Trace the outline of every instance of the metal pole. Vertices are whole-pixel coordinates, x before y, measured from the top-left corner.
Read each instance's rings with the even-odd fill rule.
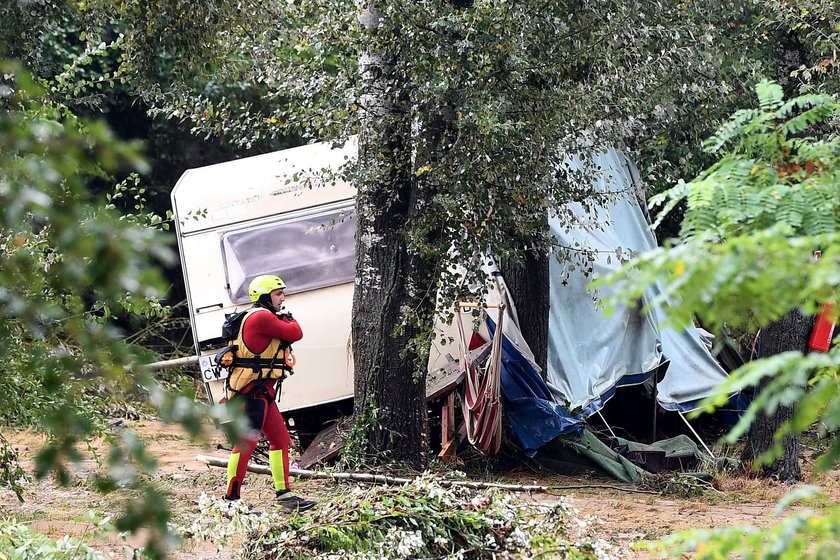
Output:
[[[600,410],[598,410],[597,413],[609,431],[613,438],[617,437],[615,433],[614,433],[612,429],[603,416]]]
[[[701,444],[711,458],[716,460],[716,457],[694,429],[688,421],[680,411],[677,411],[678,415],[681,417],[695,437]]]
[[[655,443],[657,440],[657,416],[658,408],[657,410],[658,400],[658,373],[654,375],[653,384],[653,389],[652,393],[653,399],[652,410],[653,414],[652,419],[652,426],[651,443]]]
[[[189,365],[199,364],[199,356],[189,356],[186,357],[160,361],[147,364],[143,364],[136,367],[141,370],[148,371],[168,369]]]

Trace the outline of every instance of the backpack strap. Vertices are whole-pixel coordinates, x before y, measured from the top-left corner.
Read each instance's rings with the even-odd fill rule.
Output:
[[[271,358],[245,358],[235,357],[233,363],[233,367],[251,367],[253,372],[256,373],[260,372],[264,369],[281,369],[285,370],[290,369],[283,362],[275,367],[279,354],[289,345],[280,344],[277,349],[277,350]]]
[[[281,351],[291,346],[287,344],[280,344],[273,357],[269,359],[263,358],[242,358],[234,357],[232,368],[237,367],[251,367],[254,373],[259,373],[258,377],[253,381],[245,385],[242,389],[254,384],[258,384],[257,391],[266,392],[265,386],[265,382],[268,378],[262,376],[262,370],[267,369],[272,370],[276,369],[287,372],[291,372],[294,370],[283,362],[279,365],[275,365],[279,356]],[[226,391],[231,392],[228,394],[242,394],[242,390],[234,389],[230,384],[230,375],[225,380]],[[283,377],[279,377],[277,381],[282,382]]]

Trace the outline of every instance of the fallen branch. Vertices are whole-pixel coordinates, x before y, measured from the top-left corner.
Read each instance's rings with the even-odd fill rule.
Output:
[[[561,486],[507,484],[486,482],[442,480],[438,482],[442,487],[462,486],[474,489],[485,489],[496,488],[516,492],[534,492],[553,493],[551,491],[579,489],[606,488],[635,493],[660,494],[659,492],[635,489],[609,485],[583,485]],[[290,468],[288,474],[300,478],[346,480],[367,483],[401,485],[411,483],[414,479],[366,473],[353,473],[318,471],[313,470]],[[229,459],[197,454],[196,460],[211,466],[227,468]],[[248,463],[247,471],[255,473],[271,475],[270,467]]]

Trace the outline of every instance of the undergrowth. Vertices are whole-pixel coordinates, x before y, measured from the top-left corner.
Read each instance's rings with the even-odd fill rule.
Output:
[[[666,472],[645,478],[644,485],[646,488],[657,491],[664,495],[676,497],[684,499],[694,499],[707,496],[712,492],[718,493],[714,486],[712,476],[705,473],[692,473]]]
[[[372,559],[435,558],[457,559],[488,558],[562,558],[580,560],[605,560],[624,557],[621,552],[593,534],[592,526],[597,520],[582,517],[564,498],[553,504],[519,503],[508,493],[496,491],[476,491],[460,486],[444,488],[427,474],[403,486],[353,486],[310,512],[289,517],[279,513],[255,513],[242,503],[229,504],[203,495],[200,501],[200,514],[190,527],[181,528],[182,532],[188,538],[214,540],[220,546],[238,534],[243,536],[242,560],[296,559]]]
[[[12,490],[15,494],[19,501],[23,501],[23,485],[28,479],[27,475],[20,466],[17,450],[0,433],[0,487],[4,486]]]
[[[23,524],[0,520],[0,558],[12,560],[105,560],[103,556],[83,543],[78,539],[67,536],[54,540],[30,528]]]

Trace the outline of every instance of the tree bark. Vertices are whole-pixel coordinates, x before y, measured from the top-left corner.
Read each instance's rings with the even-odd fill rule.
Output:
[[[366,436],[368,456],[375,462],[397,461],[416,467],[423,467],[427,435],[425,390],[429,341],[420,335],[430,331],[434,310],[434,294],[429,294],[432,267],[422,256],[409,249],[405,228],[423,207],[426,194],[411,172],[411,125],[404,88],[393,75],[394,64],[378,52],[367,52],[360,57],[360,70],[365,83],[364,122],[359,142],[359,163],[364,175],[360,178],[357,199],[356,266],[357,276],[353,299],[352,342],[354,361],[354,411],[356,428]],[[375,34],[380,16],[369,2],[360,13],[360,22]]]
[[[525,340],[534,354],[536,363],[542,370],[542,376],[545,380],[547,368],[549,308],[549,290],[550,286],[549,271],[549,259],[547,255],[528,250],[525,254],[523,266],[517,266],[504,259],[500,264],[500,268],[511,295],[515,306],[520,329]]]
[[[761,354],[765,357],[788,351],[808,352],[808,341],[813,322],[812,318],[801,314],[798,310],[793,310],[781,319],[761,331]],[[772,447],[774,435],[781,425],[792,417],[793,411],[791,407],[780,406],[774,413],[769,416],[763,413],[759,414],[750,429],[747,444],[742,455],[742,460],[751,461]],[[799,435],[789,435],[782,439],[783,454],[771,464],[761,467],[758,472],[763,477],[776,478],[784,482],[798,482],[802,477],[799,462]],[[765,379],[756,390],[760,391],[768,384]]]

